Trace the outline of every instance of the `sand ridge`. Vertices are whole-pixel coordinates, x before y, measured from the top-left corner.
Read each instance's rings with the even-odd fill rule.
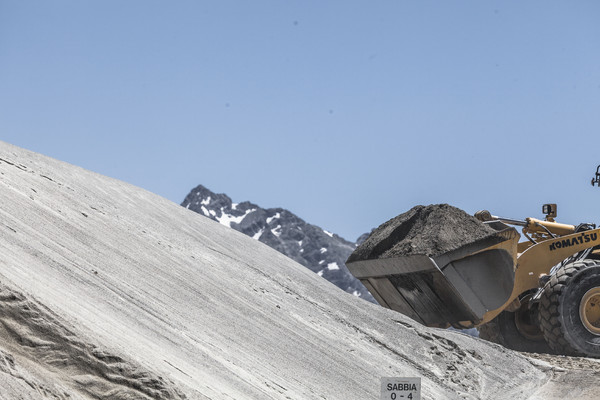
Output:
[[[5,389],[0,399],[32,399],[53,398],[90,399],[122,393],[133,398],[243,399],[355,399],[378,398],[381,376],[421,376],[424,398],[465,399],[530,399],[543,392],[546,399],[559,398],[547,393],[554,386],[568,387],[571,383],[559,379],[553,365],[456,332],[427,328],[404,316],[344,293],[312,272],[259,242],[141,189],[26,150],[0,143],[0,284],[6,299],[0,302],[0,382]],[[591,379],[594,373],[581,371]]]

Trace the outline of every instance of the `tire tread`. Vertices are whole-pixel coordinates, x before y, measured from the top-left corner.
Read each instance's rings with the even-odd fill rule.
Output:
[[[560,321],[560,303],[563,292],[575,275],[580,271],[586,268],[599,265],[597,261],[588,259],[587,260],[577,261],[563,266],[553,275],[544,288],[540,301],[539,318],[539,325],[550,348],[559,354],[578,356],[584,355],[572,347],[565,338],[564,326]]]

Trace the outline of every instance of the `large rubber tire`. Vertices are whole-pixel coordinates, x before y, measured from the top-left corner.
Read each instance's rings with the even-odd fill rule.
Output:
[[[600,291],[600,261],[588,259],[567,264],[559,269],[551,278],[544,287],[543,293],[541,298],[539,315],[540,321],[540,327],[549,346],[557,353],[567,355],[594,357],[600,357],[600,333],[594,333],[586,327],[580,315],[580,307],[586,294]],[[600,308],[600,304],[590,304]],[[593,323],[598,324],[598,320]]]
[[[538,327],[537,333],[530,330],[525,335],[522,329],[519,329],[518,322],[519,318],[523,318],[530,311],[526,303],[517,313],[513,312],[504,311],[488,323],[479,327],[479,337],[492,342],[497,343],[509,349],[525,352],[538,353],[550,353],[552,352]],[[537,328],[537,316],[534,309],[530,318],[532,324]]]

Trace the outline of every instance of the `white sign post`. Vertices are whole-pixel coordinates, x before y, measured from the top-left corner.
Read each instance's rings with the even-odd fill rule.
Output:
[[[421,378],[385,377],[381,379],[381,400],[421,400]]]

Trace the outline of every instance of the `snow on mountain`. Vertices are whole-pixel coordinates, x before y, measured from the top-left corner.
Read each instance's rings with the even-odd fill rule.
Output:
[[[281,208],[264,209],[259,206],[249,202],[235,203],[227,195],[214,193],[200,184],[188,194],[181,205],[202,215],[241,232],[275,249],[293,259],[334,284],[343,290],[372,302],[376,302],[366,288],[348,270],[345,265],[345,261],[357,245],[348,241],[335,234],[308,223],[289,211]]]

